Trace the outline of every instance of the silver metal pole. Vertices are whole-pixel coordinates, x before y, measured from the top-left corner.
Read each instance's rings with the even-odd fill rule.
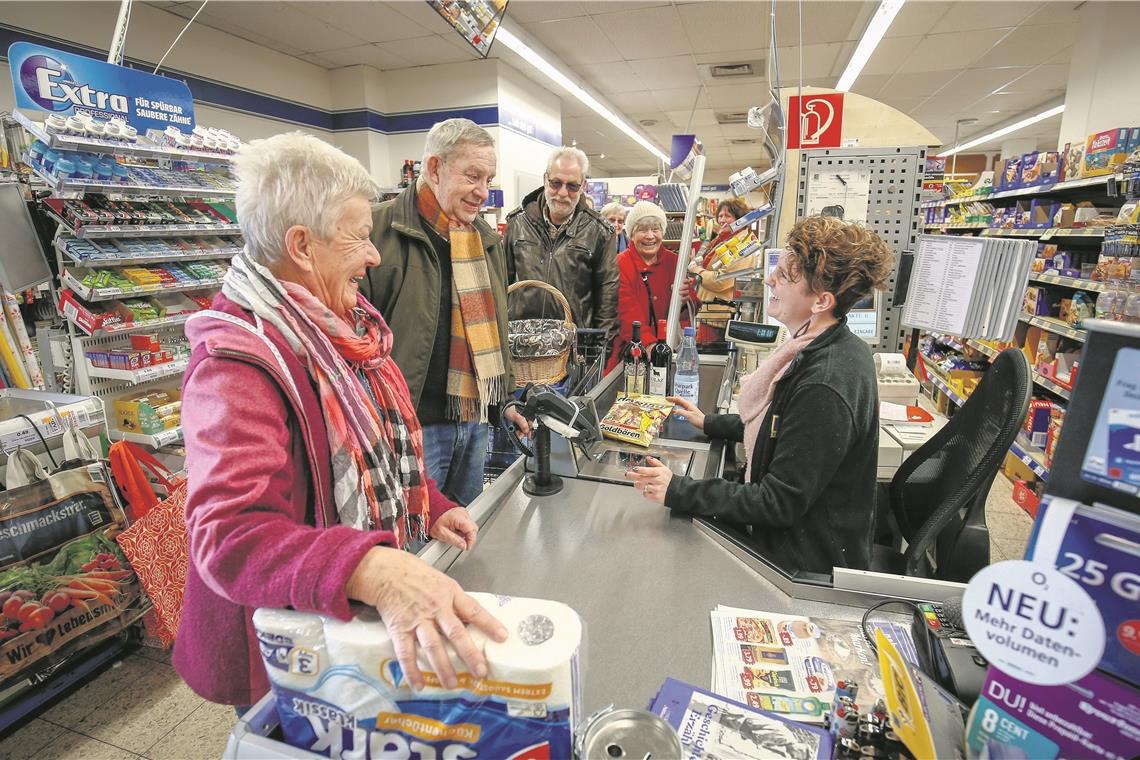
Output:
[[[121,0],[119,12],[108,53],[107,62],[114,64],[121,64],[123,55],[129,22],[132,0]]]
[[[689,199],[683,224],[678,262],[673,283],[672,293],[667,320],[667,342],[675,351],[678,347],[680,342],[679,324],[681,305],[681,300],[678,296],[688,275],[688,266],[692,253],[692,243],[696,213],[699,202],[706,160],[705,155],[698,155],[695,159],[689,189]]]

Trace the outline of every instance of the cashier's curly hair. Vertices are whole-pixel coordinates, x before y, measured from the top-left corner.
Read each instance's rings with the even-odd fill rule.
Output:
[[[812,216],[800,220],[788,234],[785,254],[788,273],[794,282],[804,276],[812,293],[830,292],[836,297],[835,316],[841,319],[857,303],[877,289],[884,290],[894,267],[894,259],[891,249],[875,234],[862,225],[842,221],[834,217]]]

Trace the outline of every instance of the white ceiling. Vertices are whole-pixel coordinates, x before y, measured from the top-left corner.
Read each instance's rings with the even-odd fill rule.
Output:
[[[725,84],[706,82],[701,65],[769,59],[768,0],[742,0],[609,2],[510,0],[505,23],[522,29],[552,52],[667,152],[671,135],[690,127],[705,141],[711,169],[735,169],[761,160],[760,144],[732,144],[732,140],[756,139],[759,133],[742,125],[717,125],[716,111],[740,111],[767,101],[766,75]],[[1045,2],[911,0],[905,4],[852,90],[879,100],[911,115],[946,143],[953,142],[956,119],[978,118],[978,124],[961,129],[965,139],[1064,93],[1077,20],[1077,0]],[[196,21],[329,69],[362,63],[382,70],[473,60],[476,53],[424,2],[252,2],[213,0]],[[856,0],[780,2],[775,5],[781,83],[787,86],[802,84],[833,88],[877,3]],[[563,98],[563,136],[587,150],[598,175],[644,174],[654,171],[654,161],[643,149],[569,96]],[[1054,147],[1060,122],[1059,115],[1015,134]],[[491,52],[548,88],[550,84],[505,47],[497,46]],[[149,3],[189,19],[198,8],[199,1]]]

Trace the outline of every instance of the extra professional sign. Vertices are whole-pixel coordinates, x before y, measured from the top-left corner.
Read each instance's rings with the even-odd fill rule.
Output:
[[[188,132],[195,126],[192,95],[184,82],[24,42],[16,42],[10,46],[8,55],[17,108],[66,115],[83,112],[100,119],[121,118],[143,133],[150,129],[162,130],[171,125]]]

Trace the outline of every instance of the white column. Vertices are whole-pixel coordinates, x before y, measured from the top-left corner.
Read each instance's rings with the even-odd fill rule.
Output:
[[[1033,138],[1016,138],[1003,141],[1000,147],[1000,155],[1002,159],[1007,159],[1013,157],[1017,157],[1037,150],[1037,140]]]

